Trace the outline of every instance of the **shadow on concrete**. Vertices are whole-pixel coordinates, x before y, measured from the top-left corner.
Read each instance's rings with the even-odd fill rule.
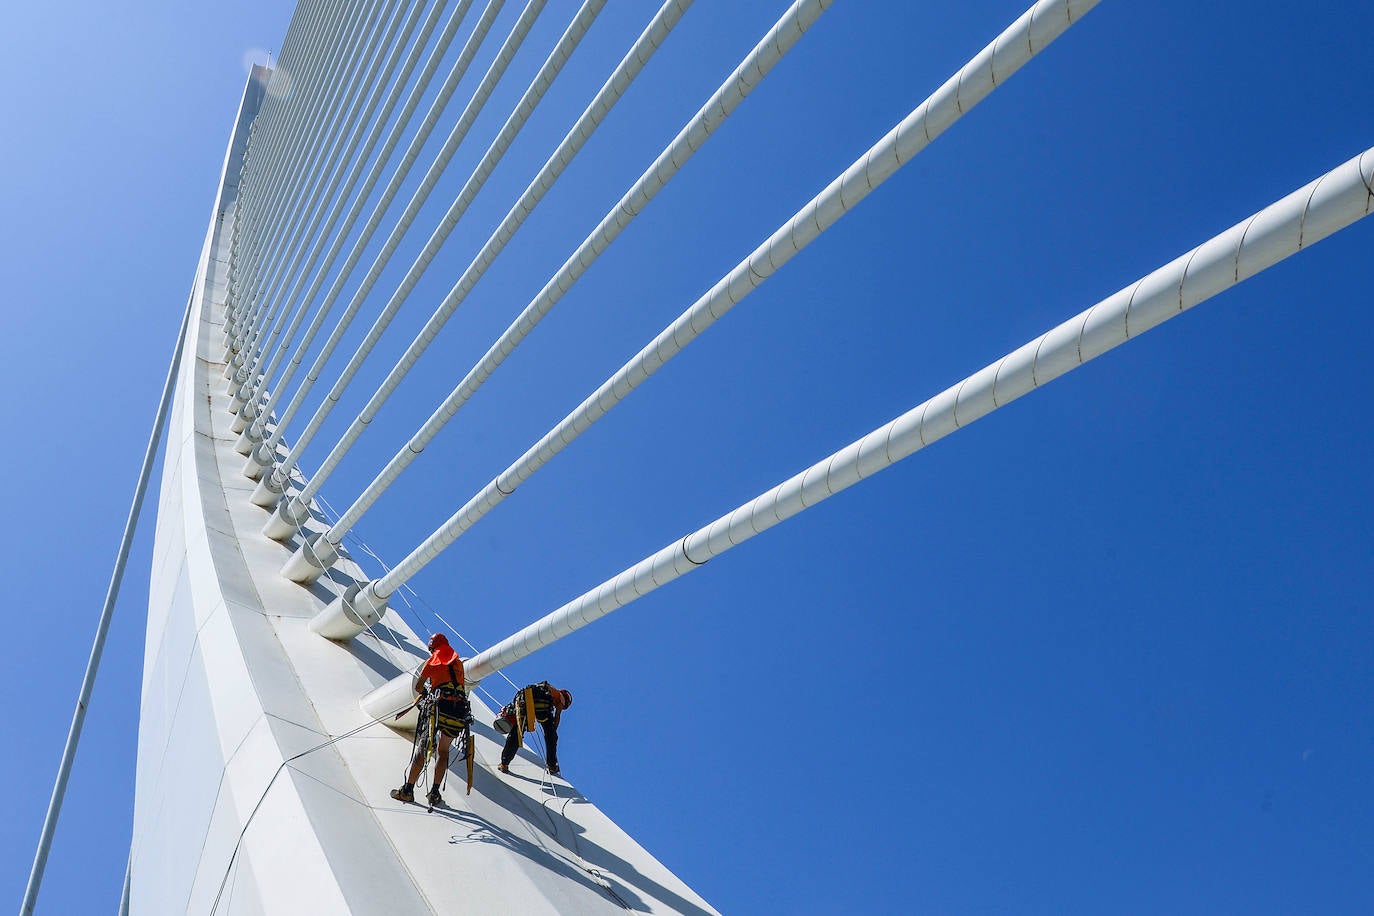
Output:
[[[586,838],[584,829],[562,813],[569,804],[586,804],[587,800],[571,785],[558,785],[567,794],[539,803],[537,811],[533,810],[534,802],[504,782],[511,778],[544,784],[544,781],[513,773],[508,776],[481,770],[474,777],[474,792],[543,833],[581,859],[601,890],[631,910],[643,906],[643,902],[628,891],[609,891],[599,882],[613,879],[623,887],[630,887],[680,913],[707,916],[712,912],[641,873],[628,861]],[[492,781],[501,783],[499,790],[491,787]],[[555,791],[550,785],[545,791]]]
[[[576,881],[592,891],[608,896],[616,903],[629,909],[643,909],[643,900],[626,900],[625,895],[607,888],[598,875],[591,874],[540,846],[473,813],[450,808],[434,808],[431,813],[441,816],[462,828],[461,832],[450,835],[449,844],[456,846],[478,843],[497,845],[524,857],[532,863]]]

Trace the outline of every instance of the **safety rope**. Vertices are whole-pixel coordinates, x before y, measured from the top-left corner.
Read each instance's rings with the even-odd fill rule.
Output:
[[[331,746],[347,738],[354,736],[368,728],[384,720],[393,713],[388,713],[380,717],[373,718],[361,725],[296,754],[282,761],[274,772],[246,820],[237,839],[210,911],[211,915],[217,911],[231,872],[236,864],[238,854],[247,831],[279,775],[292,762],[315,752]]]

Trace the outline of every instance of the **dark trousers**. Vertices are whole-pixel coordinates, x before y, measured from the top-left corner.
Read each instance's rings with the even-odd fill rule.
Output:
[[[550,719],[539,723],[543,731],[547,750],[547,764],[550,769],[557,769],[557,724],[554,720]],[[520,733],[514,729],[507,735],[501,758],[502,764],[507,765],[514,759],[520,745]]]

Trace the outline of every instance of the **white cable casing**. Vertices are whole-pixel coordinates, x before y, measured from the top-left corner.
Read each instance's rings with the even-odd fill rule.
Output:
[[[256,296],[262,252],[270,243],[278,214],[294,185],[295,171],[288,166],[296,160],[304,144],[293,142],[301,124],[319,123],[319,107],[327,96],[326,88],[333,83],[332,77],[346,56],[338,51],[348,42],[348,20],[353,19],[360,30],[365,17],[359,14],[363,0],[351,0],[346,12],[340,4],[337,20],[300,72],[283,98],[285,103],[278,109],[265,114],[263,155],[254,159],[252,171],[262,176],[261,184],[252,186],[246,195],[243,222],[246,233],[244,253],[233,283],[242,288],[240,314],[229,326],[228,332],[239,340],[240,350],[260,316],[260,304]]]
[[[693,0],[667,0],[656,16],[518,200],[413,341],[302,490],[302,499],[312,498],[467,295],[606,116],[685,12]],[[281,466],[288,472],[328,411],[316,416]],[[347,380],[341,379],[325,403],[336,402]],[[349,363],[353,372],[361,364]],[[357,354],[366,356],[361,345]]]
[[[335,343],[371,291],[454,155],[465,139],[471,126],[484,107],[545,5],[546,0],[528,0],[526,7],[448,138],[386,240],[346,309],[330,342]],[[379,338],[384,333],[400,304],[393,295],[342,370],[339,378],[309,420],[276,473],[284,476],[289,474],[324,422]],[[421,273],[436,253],[428,244],[405,278],[413,285],[412,275],[418,267]],[[291,421],[289,406],[282,426]],[[322,351],[317,364],[327,357]]]
[[[293,379],[343,286],[418,154],[488,30],[504,0],[491,0],[459,55],[397,169],[391,178],[344,266],[318,309],[264,409],[269,414]],[[303,299],[312,303],[341,249],[429,85],[473,0],[459,0],[372,166]],[[311,368],[308,383],[318,376],[349,323],[341,321]],[[310,386],[305,383],[293,396],[282,418],[282,428],[291,419]],[[270,443],[271,448],[260,446],[255,452],[255,460],[262,466],[272,465],[277,438]]]
[[[470,660],[465,667],[471,684],[687,573],[741,543],[1114,348],[1176,316],[1374,211],[1374,149],[1370,149],[1054,328],[784,482],[655,553]]]
[[[393,77],[397,65],[424,8],[424,0],[414,0],[409,14],[404,16],[400,6],[379,43],[366,72],[355,75],[346,92],[356,98],[350,112],[339,120],[339,130],[333,145],[316,165],[324,167],[309,200],[299,212],[312,214],[306,226],[303,218],[298,221],[278,260],[277,276],[268,286],[272,296],[270,309],[283,315],[264,342],[258,345],[248,371],[249,392],[244,393],[245,406],[253,405],[268,379],[264,368],[278,339],[283,339],[282,349],[286,348],[305,315],[304,305],[285,293],[288,281],[296,277],[295,292],[314,261],[302,271],[299,266],[306,254],[307,242],[315,238],[327,211],[326,203],[336,198],[345,176],[345,166],[351,163],[381,100],[383,90]],[[323,232],[311,250],[317,255],[324,240]],[[360,87],[372,87],[365,97],[353,90]],[[357,177],[360,161],[348,173],[350,178]],[[289,325],[286,318],[293,313],[292,305],[297,305]],[[332,210],[335,214],[342,203],[341,198]],[[437,22],[438,15],[431,15],[430,22]],[[276,367],[274,358],[268,369]],[[260,427],[256,439],[262,439]],[[371,133],[374,138],[378,132],[375,128]]]
[[[505,0],[489,0],[488,4],[406,151],[334,281],[321,308],[321,315],[330,309],[379,225],[461,79],[503,5]],[[277,433],[264,444],[269,449],[274,449],[325,366],[362,304],[362,297],[355,294],[283,412]],[[487,83],[484,77],[421,184],[426,196],[442,172],[481,107],[477,102],[478,94]],[[511,41],[522,27],[528,32],[524,13],[501,49],[515,53]],[[289,470],[273,470],[279,482],[289,477]],[[502,51],[497,53],[497,62],[509,59]],[[419,207],[413,194],[411,203]],[[543,0],[538,0],[538,8],[542,8]]]
[[[442,0],[435,0],[397,74],[396,69],[405,41],[398,42],[386,64],[384,77],[376,83],[367,105],[364,121],[371,120],[372,126],[337,195],[303,267],[295,271],[296,282],[286,295],[289,302],[301,304],[296,317],[264,370],[255,390],[260,395],[273,378],[292,341],[314,295],[300,297],[301,289],[319,261],[320,255],[336,227],[338,219],[373,153],[387,123],[444,12],[445,6]],[[445,30],[437,44],[433,64],[435,69],[472,0],[461,0],[450,18],[453,28]],[[420,87],[426,87],[433,71],[429,70],[416,84]],[[389,82],[392,88],[378,109],[381,93]],[[397,122],[397,131],[409,118],[405,113]],[[378,158],[379,163],[391,154],[389,147]],[[343,161],[352,160],[356,142]],[[361,196],[365,198],[372,188],[369,184]],[[341,233],[337,244],[341,246],[346,227]],[[416,4],[416,15],[423,5]]]
[[[1039,0],[994,40],[699,299],[535,445],[470,500],[384,577],[372,584],[376,595],[386,597],[421,569],[601,417],[840,218],[1092,8],[1098,0]]]
[[[246,298],[254,308],[253,318],[239,332],[245,335],[260,326],[266,311],[266,299],[261,295],[269,263],[279,250],[283,231],[298,215],[298,209],[293,205],[317,173],[313,166],[320,160],[320,149],[346,97],[342,75],[354,67],[367,51],[370,26],[383,6],[383,0],[365,0],[354,6],[355,22],[339,45],[339,51],[323,58],[318,73],[301,74],[302,100],[289,119],[282,120],[278,150],[270,163],[264,163],[264,171],[275,179],[275,190],[269,205],[264,198],[262,231],[253,252]]]
[[[413,437],[394,457],[325,535],[337,544],[453,417],[620,234],[684,166],[821,15],[834,0],[797,0],[705,103],[573,253]]]

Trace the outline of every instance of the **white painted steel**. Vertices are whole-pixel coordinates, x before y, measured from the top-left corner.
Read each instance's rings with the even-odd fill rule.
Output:
[[[311,510],[309,504],[297,499],[292,498],[279,501],[261,530],[266,537],[285,543],[292,538],[311,517]],[[255,500],[250,500],[256,505],[262,505]]]
[[[282,575],[289,580],[302,584],[312,584],[340,558],[339,545],[330,541],[322,534],[314,534],[305,539],[304,543],[293,553],[282,568]]]
[[[302,301],[308,304],[313,301],[406,128],[468,10],[473,0],[459,0],[407,99],[340,227],[331,246]],[[281,395],[289,386],[352,268],[365,246],[357,245],[351,255],[352,261],[343,268],[336,283],[318,309],[280,380],[265,406],[264,413],[270,413],[276,406]],[[453,70],[461,76],[486,31],[479,23],[471,39],[460,54]],[[270,466],[275,462],[273,441],[270,446],[259,446],[252,458],[260,469]],[[389,204],[410,166],[403,164],[380,198]],[[457,84],[457,79],[449,76],[434,105],[441,109]],[[426,129],[422,123],[411,146],[415,156],[432,128]],[[384,107],[390,111],[406,77],[402,76]],[[321,358],[312,370],[317,376],[333,347],[327,344]],[[386,205],[380,203],[373,215],[378,224]],[[503,0],[495,0],[487,9],[499,9]],[[363,237],[370,239],[371,231],[364,228]],[[284,421],[294,414],[294,409],[288,409]],[[414,154],[404,161],[414,162]],[[265,377],[262,386],[269,384]]]
[[[325,202],[333,195],[371,114],[363,115],[364,97],[359,90],[374,83],[376,70],[381,66],[384,51],[394,42],[394,35],[404,19],[409,22],[406,34],[413,28],[424,0],[415,0],[411,16],[401,16],[407,0],[400,0],[385,34],[379,35],[385,16],[378,18],[376,29],[349,69],[347,84],[335,92],[330,105],[333,121],[329,128],[317,130],[310,154],[301,157],[301,178],[295,196],[278,215],[281,227],[258,271],[257,285],[264,313],[270,316],[250,344],[251,365],[247,383],[255,387],[264,352],[271,342],[264,343],[269,325],[276,328],[272,341],[278,335],[290,310],[282,292],[298,268],[299,260],[323,215]],[[402,50],[399,43],[392,55]],[[347,152],[339,152],[347,142]]]
[[[281,298],[281,285],[295,268],[286,266],[291,257],[297,255],[313,228],[303,232],[308,214],[314,213],[319,199],[332,179],[336,182],[352,153],[339,153],[340,147],[350,139],[355,145],[368,121],[362,114],[366,100],[361,90],[374,84],[385,52],[394,45],[393,55],[399,52],[404,41],[396,42],[395,36],[403,21],[408,22],[407,35],[417,19],[424,0],[391,0],[391,14],[386,13],[387,4],[379,3],[373,10],[371,32],[363,28],[351,59],[335,77],[335,85],[331,86],[326,111],[320,120],[306,125],[307,133],[296,152],[299,176],[292,199],[274,215],[279,221],[279,230],[258,270],[257,283],[262,302],[266,304]],[[412,8],[409,16],[403,14],[408,3]]]
[[[525,220],[536,208],[545,195],[640,72],[691,4],[691,0],[668,0],[625,57],[493,233],[367,403],[301,491],[301,499],[310,500],[373,418]],[[304,433],[282,465],[289,470],[308,441]],[[342,392],[342,385],[335,388],[326,404],[337,401]]]
[[[371,585],[375,595],[385,599],[620,401],[906,163],[1086,13],[1098,0],[1040,0],[739,264],[544,437],[477,494],[385,576]]]
[[[368,510],[531,331],[542,320],[620,234],[705,143],[830,5],[833,0],[797,0],[739,65],[609,212],[439,407],[326,533],[328,540],[337,545]]]
[[[481,111],[546,4],[546,0],[528,0],[524,11],[479,85],[464,112],[388,237],[346,309],[336,330],[339,337],[370,292]],[[279,468],[273,472],[283,478],[294,468],[302,451],[307,447],[377,340],[385,330],[394,314],[383,310],[343,370],[339,379],[308,422]],[[281,426],[290,422],[292,410],[289,406]]]
[[[451,97],[504,4],[504,0],[488,0],[488,4],[456,61],[373,210],[326,296],[320,310],[321,317],[328,312],[379,225]],[[286,427],[291,423],[304,400],[363,302],[355,296],[341,316],[303,381],[297,388],[281,416],[278,432],[264,443],[269,451],[276,448]],[[272,475],[279,485],[287,479],[288,472],[274,470]],[[297,366],[304,353],[304,342],[292,364]],[[410,100],[418,102],[419,94],[413,93]],[[278,388],[278,396],[285,389],[284,381]],[[393,140],[399,138],[400,130],[393,132]],[[366,197],[365,193],[359,196],[359,206]]]
[[[285,82],[275,94],[270,86],[268,105],[261,116],[255,137],[257,149],[248,165],[238,209],[241,217],[235,222],[243,227],[242,246],[234,262],[234,273],[231,277],[231,292],[237,303],[234,318],[229,322],[227,332],[241,349],[244,335],[256,315],[258,303],[253,300],[252,291],[256,284],[256,265],[272,213],[290,184],[289,174],[281,161],[293,151],[292,135],[302,116],[309,117],[310,111],[326,90],[318,74],[331,58],[338,59],[346,24],[360,7],[360,0],[340,0],[335,8],[322,11],[324,18],[319,30],[323,38],[310,48],[297,69],[288,75],[280,66],[273,78]]]
[[[632,566],[470,660],[464,667],[471,684],[687,573],[737,545],[891,465],[1022,396],[1218,294],[1374,211],[1374,149],[1370,149],[1156,270],[775,487]]]

